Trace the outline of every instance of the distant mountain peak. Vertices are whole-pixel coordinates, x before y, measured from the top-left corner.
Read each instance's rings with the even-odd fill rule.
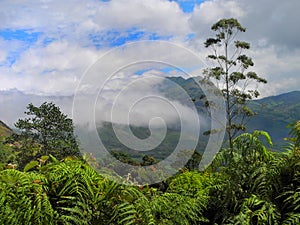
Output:
[[[300,91],[291,91],[291,92],[279,94],[280,95],[269,96],[261,99],[255,100],[255,102],[260,103],[267,103],[276,102],[277,104],[281,102],[281,103],[286,104],[292,104],[299,103],[300,95]]]

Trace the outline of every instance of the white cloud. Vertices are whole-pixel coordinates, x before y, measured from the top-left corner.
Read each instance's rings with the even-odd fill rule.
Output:
[[[276,1],[276,4],[271,0],[252,1],[244,0],[210,0],[204,2],[198,6],[196,6],[190,20],[191,27],[197,32],[199,36],[203,39],[208,35],[211,25],[220,19],[233,17],[238,19],[247,30],[247,32],[243,37],[256,42],[263,40],[271,45],[292,46],[299,48],[300,46],[300,34],[295,25],[299,19],[298,9],[300,6],[300,2],[297,0],[292,0],[288,2],[284,1]]]
[[[93,15],[97,7],[102,4],[101,1],[91,1],[85,2],[78,0],[56,1],[43,1],[37,2],[33,0],[15,1],[4,0],[0,3],[2,15],[4,19],[0,26],[3,28],[16,29],[31,29],[49,33],[60,34],[56,32],[62,32],[66,34],[71,31],[75,31],[77,27],[81,27],[90,21],[89,17]]]
[[[106,121],[119,124],[128,125],[128,124],[148,127],[150,122],[153,128],[160,128],[166,125],[169,127],[178,128],[184,126],[187,132],[199,128],[201,119],[201,125],[207,125],[205,119],[198,116],[195,108],[191,108],[193,104],[190,100],[190,96],[182,90],[176,93],[186,97],[185,101],[181,98],[184,104],[178,101],[168,99],[165,95],[163,88],[166,82],[174,88],[178,86],[173,82],[157,75],[159,71],[152,71],[155,75],[150,76],[148,71],[145,75],[137,76],[131,76],[127,74],[126,79],[122,79],[117,75],[109,80],[104,89],[93,95],[79,94],[74,98],[73,116],[74,120],[77,125],[100,123]],[[154,119],[159,117],[161,120]]]
[[[300,78],[299,74],[300,68],[300,49],[296,50],[292,52],[288,55],[279,55],[275,46],[271,46],[265,48],[257,49],[250,54],[255,61],[255,71],[260,75],[264,77],[268,80],[268,84],[260,86],[260,90],[262,94],[262,97],[288,92],[292,90],[299,90]]]
[[[204,40],[213,36],[213,32],[209,28],[221,18],[228,18],[232,17],[237,18],[246,29],[246,33],[238,35],[238,39],[247,41],[251,43],[251,52],[247,53],[253,57],[255,65],[252,69],[268,80],[268,84],[264,85],[260,88],[262,96],[273,95],[293,90],[299,90],[299,86],[300,82],[299,78],[300,52],[300,34],[299,29],[296,29],[296,24],[299,19],[298,9],[300,6],[300,2],[296,0],[292,0],[288,2],[284,1],[276,1],[276,5],[272,0],[253,1],[241,0],[214,0],[210,1],[206,1],[195,8],[190,21],[191,27],[197,34],[197,38],[190,41],[191,47],[197,49],[204,58],[207,54],[207,50],[204,47]]]
[[[86,41],[88,34],[95,32],[105,31],[114,29],[117,30],[125,30],[135,28],[151,33],[157,33],[160,35],[185,35],[189,30],[187,22],[188,16],[184,14],[177,4],[177,3],[164,0],[146,0],[142,1],[136,0],[127,1],[123,0],[118,0],[105,2],[93,0],[85,1],[77,0],[55,1],[44,1],[39,3],[34,0],[19,1],[14,1],[5,0],[0,2],[0,10],[3,18],[0,28],[19,29],[27,29],[42,32],[52,37],[63,38],[67,38],[73,41]]]
[[[194,29],[197,30],[199,29],[199,25],[206,26],[204,27],[200,27],[201,30],[206,29],[212,25],[214,23],[220,19],[227,17],[230,17],[239,18],[243,17],[246,13],[241,6],[240,7],[239,1],[231,0],[222,1],[218,0],[215,0],[211,1],[207,1],[195,7],[194,10],[193,15],[191,19],[191,24]]]
[[[184,14],[176,3],[163,0],[149,0],[143,1],[133,0],[129,1],[121,0],[105,2],[92,0],[86,1],[72,0],[62,1],[44,1],[38,2],[30,0],[24,1],[1,1],[0,8],[3,19],[0,25],[1,29],[10,29],[14,30],[21,29],[27,32],[38,32],[38,41],[20,41],[16,40],[0,41],[0,45],[4,49],[0,56],[0,61],[13,61],[13,65],[0,68],[2,82],[0,86],[2,90],[13,88],[32,93],[45,94],[72,94],[80,78],[88,67],[92,63],[109,49],[102,46],[101,50],[96,50],[92,43],[91,35],[95,35],[106,40],[109,31],[115,30],[121,33],[114,34],[117,39],[127,34],[127,30],[136,29],[151,34],[173,36],[180,36],[184,37],[189,30],[188,21],[188,16]],[[7,55],[14,53],[13,59],[8,59]],[[45,45],[44,40],[50,38],[51,42]],[[115,58],[111,62],[122,60]],[[26,49],[22,48],[26,43]],[[138,51],[143,49],[135,49]],[[123,57],[131,57],[127,55]]]
[[[125,0],[120,0],[116,1],[111,1],[107,4],[103,5],[103,7],[99,8],[98,14],[95,21],[102,27],[108,29],[116,28],[121,29],[127,29],[133,27],[140,28],[149,32],[157,32],[161,34],[168,35],[176,34],[182,35],[190,31],[187,25],[188,16],[184,14],[176,2],[172,2],[160,0],[133,0],[129,1]]]
[[[81,48],[81,47],[72,45],[66,42],[54,42],[45,47],[32,47],[19,56],[16,62],[10,67],[0,67],[0,79],[1,77],[0,89],[4,90],[16,88],[27,93],[53,95],[72,95],[76,88],[81,77],[88,66],[97,59],[99,52],[92,49]]]
[[[16,123],[18,119],[25,117],[24,110],[25,112],[27,107],[29,103],[33,103],[34,105],[39,106],[44,102],[54,102],[58,106],[59,106],[62,112],[70,116],[72,107],[72,97],[67,97],[59,96],[61,97],[49,96],[41,96],[26,94],[16,90],[12,90],[8,91],[0,91],[0,96],[1,116],[0,120],[1,120],[14,129],[14,123]]]
[[[0,40],[1,53],[0,60],[5,65],[0,67],[0,90],[16,88],[26,92],[44,94],[72,94],[85,70],[110,48],[98,50],[92,44],[90,35],[98,35],[100,41],[102,39],[110,42],[107,31],[117,30],[116,38],[128,35],[127,31],[134,29],[146,32],[145,40],[148,34],[154,33],[160,36],[173,36],[172,41],[180,43],[198,52],[198,56],[204,59],[207,53],[203,46],[204,39],[211,35],[209,29],[214,22],[223,17],[237,17],[247,29],[247,33],[240,38],[249,40],[252,45],[252,55],[256,65],[255,69],[269,80],[268,90],[272,89],[271,84],[279,81],[280,76],[275,74],[283,74],[295,80],[295,76],[299,73],[299,32],[294,25],[299,16],[297,12],[299,1],[293,0],[290,4],[282,1],[275,4],[270,0],[257,1],[235,0],[217,0],[207,1],[195,6],[194,12],[187,14],[183,13],[176,2],[164,0],[129,0],[117,0],[105,2],[93,0],[85,1],[74,0],[60,1],[50,1],[46,0],[38,2],[32,0],[20,1],[12,1],[4,0],[0,2],[1,22],[0,27],[4,29],[29,29],[29,32],[39,32],[37,42],[29,42],[17,40]],[[152,54],[152,58],[156,57],[160,60],[170,61],[174,63],[180,62],[182,67],[200,71],[203,63],[197,67],[189,62],[188,58],[183,57],[177,52],[172,52],[163,47]],[[145,44],[124,55],[114,56],[105,67],[112,67],[119,62],[133,58],[137,52],[150,51]],[[188,43],[183,43],[184,37],[188,34],[195,32],[198,36]],[[273,90],[274,94],[280,90],[296,89],[296,84],[286,88]],[[8,65],[8,57],[17,57],[12,66]],[[44,44],[44,38],[53,38],[52,43]],[[145,57],[149,56],[148,52],[144,52]]]

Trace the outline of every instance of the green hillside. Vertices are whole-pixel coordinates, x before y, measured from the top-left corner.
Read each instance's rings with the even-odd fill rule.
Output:
[[[101,140],[106,149],[111,152],[121,152],[119,151],[125,152],[133,158],[139,160],[141,160],[144,155],[153,156],[160,160],[165,158],[169,156],[173,152],[177,145],[181,134],[179,130],[175,129],[167,129],[166,136],[159,146],[152,150],[146,151],[138,151],[131,149],[127,147],[119,141],[115,134],[114,130],[112,126],[113,124],[108,122],[104,122],[98,129],[98,133]],[[150,136],[150,131],[148,128],[144,127],[130,126],[132,132],[137,138],[144,139]],[[200,140],[196,148],[197,152],[202,152],[206,145],[207,137],[201,136]],[[186,136],[188,137],[182,137],[182,141],[193,141],[192,137]],[[140,146],[139,149],[143,149],[144,146]]]
[[[283,147],[286,143],[283,139],[289,135],[289,129],[286,127],[290,124],[300,119],[300,91],[296,91],[287,93],[276,96],[273,96],[250,102],[250,106],[253,111],[258,114],[251,119],[248,125],[249,132],[257,129],[264,130],[268,132],[271,136],[273,140],[275,148],[279,148]]]
[[[0,120],[0,169],[1,167],[1,163],[9,160],[10,155],[11,151],[11,147],[7,144],[4,144],[3,141],[4,141],[6,137],[10,136],[13,132],[5,123]]]
[[[0,120],[0,140],[3,139],[3,138],[8,136],[12,134],[12,132],[13,132],[11,128],[8,127],[5,123]]]

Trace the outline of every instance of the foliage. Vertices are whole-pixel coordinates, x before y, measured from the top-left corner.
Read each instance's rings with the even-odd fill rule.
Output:
[[[272,144],[271,138],[266,132],[260,131],[242,134],[233,140],[233,158],[230,149],[222,149],[212,163],[205,171],[200,171],[184,169],[164,183],[168,186],[162,191],[152,186],[140,186],[120,177],[121,184],[111,180],[106,176],[100,174],[83,161],[70,156],[63,160],[59,160],[52,156],[43,156],[37,161],[32,161],[25,166],[24,171],[13,169],[7,169],[0,171],[0,224],[89,224],[93,225],[112,224],[153,224],[229,224],[253,225],[300,224],[300,151],[296,141],[299,137],[299,133],[292,132],[293,141],[285,152],[280,153],[270,151],[263,143]],[[294,123],[291,127],[292,131],[298,130],[298,123]],[[145,162],[149,160],[145,158]]]
[[[53,221],[59,217],[58,213],[54,210],[47,194],[47,180],[43,175],[35,173],[26,173],[15,170],[8,169],[0,172],[0,208],[1,212],[0,223],[3,224],[54,224]]]
[[[290,134],[292,137],[287,140],[289,140],[293,142],[296,148],[300,148],[300,120],[298,121],[297,121],[289,125],[289,126],[291,129]]]
[[[7,224],[170,224],[247,224],[251,225],[268,224],[299,224],[300,220],[300,176],[299,121],[290,125],[291,131],[290,145],[284,153],[272,152],[266,147],[265,143],[272,147],[272,141],[268,133],[261,131],[256,131],[242,134],[234,139],[232,149],[223,149],[218,153],[210,166],[203,172],[195,171],[193,167],[184,169],[176,175],[164,182],[165,189],[158,189],[153,186],[140,186],[127,179],[122,179],[124,184],[117,183],[98,173],[82,160],[71,157],[65,157],[62,161],[52,156],[42,156],[36,161],[32,161],[25,165],[24,172],[8,167],[0,172],[0,224]],[[154,162],[154,158],[145,156],[142,165],[149,165]],[[125,160],[130,160],[127,155],[117,154]],[[142,176],[142,170],[136,173]]]
[[[0,171],[2,166],[1,164],[9,162],[13,162],[15,159],[14,155],[11,152],[11,146],[6,143],[5,144],[5,139],[10,136],[13,132],[5,123],[0,120]]]
[[[8,141],[14,145],[15,149],[19,154],[19,160],[20,158],[19,167],[22,168],[33,159],[43,155],[47,155],[51,154],[60,159],[64,158],[71,155],[79,156],[79,150],[73,131],[73,121],[60,111],[59,107],[52,103],[48,103],[44,102],[41,106],[37,107],[32,104],[29,104],[25,113],[28,117],[24,119],[20,119],[15,123],[15,127],[20,130],[20,134],[14,132]]]

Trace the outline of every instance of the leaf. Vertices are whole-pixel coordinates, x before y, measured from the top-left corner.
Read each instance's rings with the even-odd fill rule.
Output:
[[[23,170],[25,172],[26,172],[34,168],[35,166],[36,168],[39,164],[38,161],[32,161],[27,164],[26,165]]]

